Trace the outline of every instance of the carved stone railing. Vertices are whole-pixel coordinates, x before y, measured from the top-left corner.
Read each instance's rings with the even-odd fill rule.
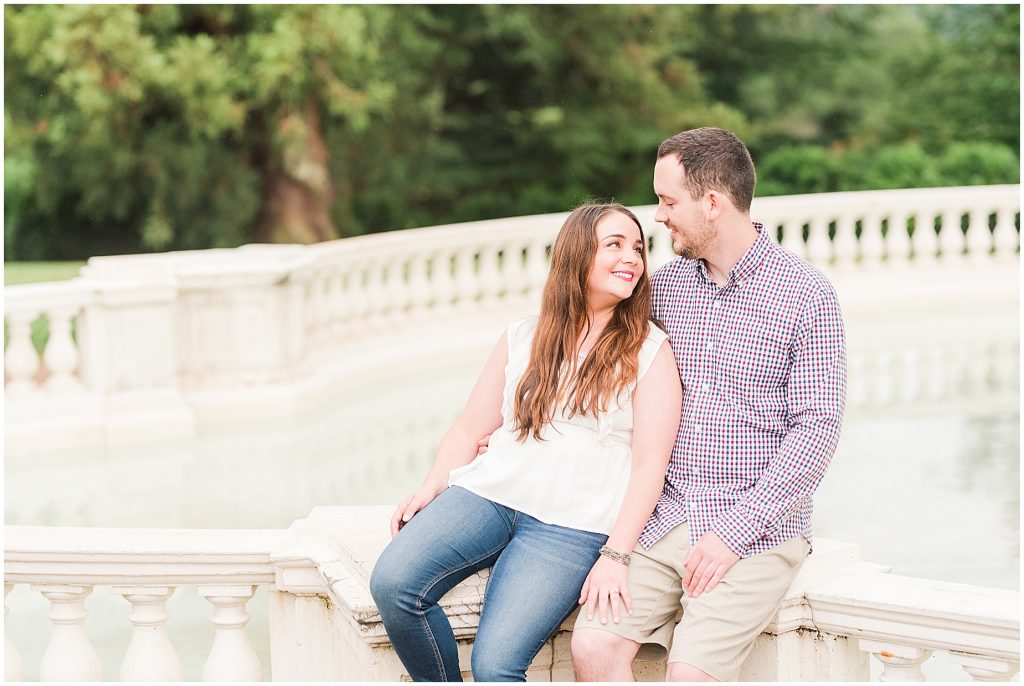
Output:
[[[202,680],[261,680],[264,670],[248,639],[246,604],[259,584],[269,586],[270,674],[274,681],[396,681],[409,678],[389,642],[368,588],[373,565],[386,544],[390,507],[321,507],[286,530],[174,530],[5,527],[5,597],[18,584],[27,584],[51,602],[52,633],[38,672],[41,680],[102,680],[100,661],[87,633],[84,600],[96,586],[111,587],[127,600],[132,633],[121,660],[121,681],[182,680],[181,660],[168,635],[166,601],[180,585],[194,586],[211,605],[214,638],[203,667]],[[741,670],[741,680],[782,681],[868,680],[870,654],[881,662],[883,680],[923,680],[920,664],[934,652],[943,651],[974,680],[1007,680],[1019,671],[1019,593],[887,574],[886,568],[860,561],[858,545],[817,538],[815,548]],[[440,601],[452,621],[466,677],[487,579],[486,570],[461,583]],[[541,650],[528,672],[531,679],[574,681],[569,649],[573,620],[571,616]],[[633,666],[640,681],[663,679],[665,651],[646,646]],[[4,680],[22,679],[19,637],[7,623]]]
[[[7,594],[18,584],[25,584],[51,602],[52,634],[39,666],[40,681],[104,681],[100,660],[87,632],[84,602],[96,586],[106,586],[121,594],[130,606],[131,640],[124,653],[118,676],[123,681],[182,681],[182,663],[166,632],[168,614],[165,604],[179,585],[193,586],[211,604],[214,636],[203,671],[204,681],[261,681],[264,672],[244,629],[249,620],[245,607],[259,585],[273,584],[275,576],[269,553],[285,531],[261,530],[182,530],[71,528],[9,526],[5,528],[4,558],[5,614]],[[19,681],[23,677],[17,634],[7,629],[5,656],[5,681]]]
[[[78,279],[63,283],[5,287],[6,320],[10,341],[5,355],[8,449],[17,452],[190,435],[197,423],[294,415],[319,405],[344,381],[372,380],[380,368],[407,357],[463,359],[467,352],[490,344],[506,321],[535,311],[546,276],[551,243],[567,212],[392,232],[309,245],[249,245],[234,249],[91,258]],[[991,337],[985,329],[971,342],[911,350],[912,359],[903,360],[907,339],[883,334],[929,315],[946,326],[949,312],[989,317],[1007,332],[1006,312],[1017,312],[1020,186],[974,187],[822,194],[756,199],[752,211],[782,245],[825,269],[837,287],[849,330],[851,370],[871,372],[878,383],[851,390],[852,403],[937,399],[961,393],[958,379],[1014,378],[1016,336]],[[653,221],[654,206],[635,207],[650,236],[652,270],[673,257],[667,232]],[[41,316],[50,320],[50,337],[39,357],[30,339],[30,324]],[[52,431],[55,413],[66,429]],[[894,388],[892,379],[910,379]],[[904,370],[894,377],[886,367]],[[913,381],[928,378],[928,388]]]

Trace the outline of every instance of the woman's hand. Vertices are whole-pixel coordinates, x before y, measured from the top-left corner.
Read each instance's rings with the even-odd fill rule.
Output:
[[[447,483],[426,482],[404,501],[397,506],[392,516],[390,530],[393,539],[401,529],[419,511],[428,505],[438,495],[447,488]]]
[[[628,588],[628,566],[601,555],[588,575],[582,589],[579,604],[584,605],[587,619],[592,621],[596,606],[602,624],[606,624],[609,606],[614,624],[620,622],[620,599],[629,615],[633,610],[633,604]]]

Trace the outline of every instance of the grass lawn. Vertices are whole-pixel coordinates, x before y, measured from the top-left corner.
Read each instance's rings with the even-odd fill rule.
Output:
[[[81,267],[86,263],[82,261],[70,261],[66,262],[4,262],[4,286],[39,282],[66,280],[77,276]]]

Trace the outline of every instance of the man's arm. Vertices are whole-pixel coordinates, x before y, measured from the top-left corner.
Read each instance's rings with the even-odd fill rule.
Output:
[[[686,570],[682,582],[694,597],[711,590],[750,545],[765,534],[772,533],[805,499],[810,498],[822,480],[837,445],[845,403],[846,379],[846,350],[844,329],[836,294],[829,288],[819,293],[810,303],[801,320],[791,355],[792,359],[788,385],[788,431],[777,453],[746,496],[723,514],[690,550],[684,563]]]
[[[733,552],[739,555],[761,536],[774,532],[783,521],[814,493],[823,477],[837,445],[844,411],[847,376],[845,335],[839,305],[834,291],[830,288],[819,293],[811,302],[800,322],[796,340],[791,353],[792,361],[788,384],[788,431],[776,455],[749,492],[713,525],[712,529]]]

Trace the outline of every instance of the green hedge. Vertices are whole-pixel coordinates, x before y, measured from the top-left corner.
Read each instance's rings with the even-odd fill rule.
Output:
[[[872,149],[832,151],[822,146],[807,145],[782,147],[766,155],[758,164],[757,196],[864,190],[1019,183],[1019,161],[1016,152],[1006,145],[987,142],[957,143],[937,154],[931,154],[915,141]]]

